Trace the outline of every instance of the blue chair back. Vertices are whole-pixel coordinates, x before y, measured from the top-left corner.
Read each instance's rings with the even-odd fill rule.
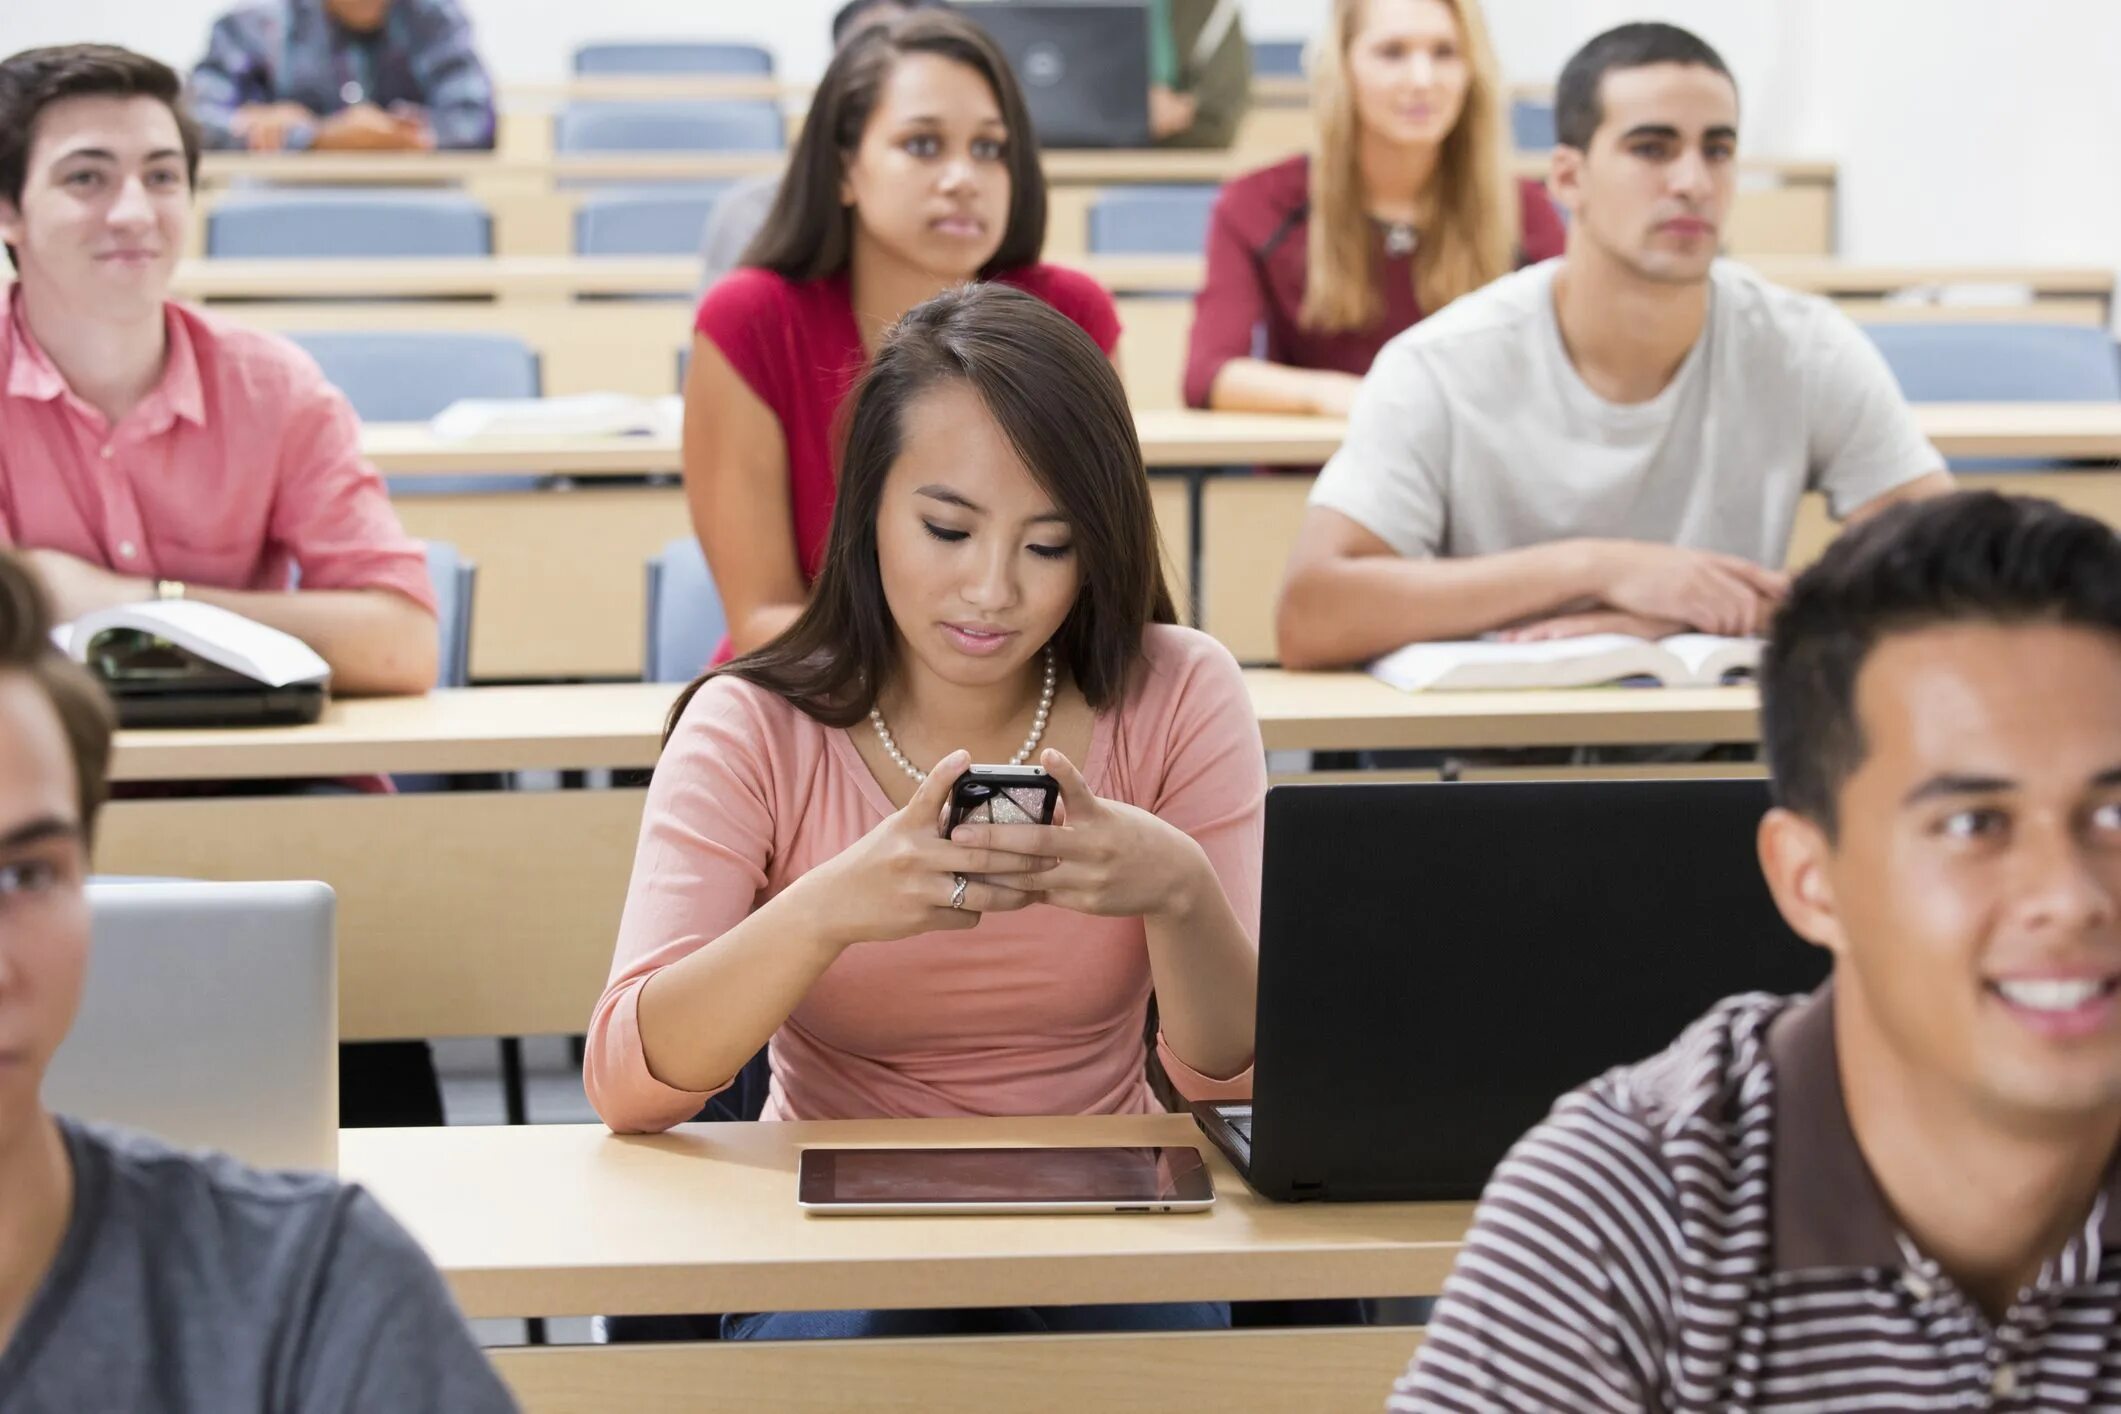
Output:
[[[1214,185],[1139,185],[1109,188],[1100,193],[1089,209],[1089,251],[1094,254],[1156,254],[1199,255],[1204,251],[1211,214],[1220,190]]]
[[[574,51],[573,68],[576,75],[684,75],[771,76],[775,70],[772,52],[756,44],[728,42],[611,41],[583,44]]]
[[[726,616],[699,542],[691,537],[671,540],[647,565],[646,650],[644,656],[644,680],[655,682],[683,682],[693,678],[708,664],[727,629]]]
[[[347,396],[359,417],[368,422],[426,421],[459,398],[522,398],[542,395],[537,352],[517,336],[500,333],[421,330],[348,330],[298,333],[288,335],[317,361],[327,378]]]
[[[208,215],[205,252],[212,258],[283,258],[484,257],[492,255],[492,220],[485,207],[469,195],[454,191],[239,191],[228,195]]]
[[[1545,152],[1557,144],[1555,109],[1551,101],[1518,99],[1512,102],[1510,113],[1513,144],[1518,152]]]
[[[706,223],[727,184],[714,184],[678,189],[598,193],[585,197],[575,212],[574,252],[586,256],[658,256],[695,255],[700,251]]]
[[[2121,401],[2121,357],[2109,332],[2101,328],[2042,324],[1908,322],[1865,326],[1865,331],[1883,354],[1908,400],[1915,402],[2054,402]]]
[[[706,151],[752,152],[779,151],[785,146],[781,109],[772,100],[677,100],[669,101],[580,101],[568,104],[559,113],[555,129],[555,150],[564,153]]]
[[[1910,402],[2121,402],[2121,354],[2106,329],[2067,325],[1909,322],[1866,326],[1865,331],[1882,353]],[[1953,470],[1971,472],[2050,468],[2068,464],[2055,459],[1953,459],[1949,463]]]
[[[345,394],[364,422],[425,422],[459,398],[525,398],[542,396],[541,372],[537,353],[516,336],[499,333],[411,330],[407,331],[331,331],[288,335],[317,361],[327,378]],[[404,477],[388,481],[393,495],[482,493],[531,490],[541,484],[537,477]]]
[[[1286,78],[1303,76],[1303,58],[1306,41],[1299,39],[1254,41],[1251,46],[1253,72],[1255,76]]]
[[[431,540],[424,542],[429,573],[437,601],[439,640],[438,687],[452,688],[469,686],[470,639],[477,566],[466,560],[452,543]]]

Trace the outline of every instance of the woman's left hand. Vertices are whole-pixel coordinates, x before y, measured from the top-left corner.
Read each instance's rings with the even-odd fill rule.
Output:
[[[1061,823],[1053,825],[1009,824],[964,824],[950,836],[954,843],[1055,860],[1054,867],[1036,876],[1037,895],[1044,902],[1095,916],[1140,917],[1184,913],[1206,859],[1195,841],[1178,828],[1135,806],[1096,797],[1073,764],[1056,749],[1042,752],[1041,764],[1060,784]]]

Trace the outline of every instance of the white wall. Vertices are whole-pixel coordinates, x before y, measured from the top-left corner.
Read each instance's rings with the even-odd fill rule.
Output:
[[[1835,158],[1842,166],[1842,253],[1857,260],[2066,262],[2121,267],[2121,5],[2110,0],[1704,0],[1488,0],[1489,17],[1509,75],[1514,81],[1547,81],[1576,44],[1610,24],[1633,18],[1667,18],[1695,29],[1724,51],[1745,94],[1745,142],[1756,153]],[[559,77],[573,45],[584,38],[694,33],[745,36],[772,46],[789,78],[813,77],[823,64],[831,0],[466,0],[495,73],[506,80]],[[181,66],[194,61],[219,0],[0,0],[0,54],[32,44],[96,38],[130,44]],[[1244,0],[1248,27],[1256,37],[1309,34],[1324,12],[1323,0]]]

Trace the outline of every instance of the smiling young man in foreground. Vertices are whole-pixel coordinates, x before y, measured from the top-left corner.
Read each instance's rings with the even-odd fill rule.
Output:
[[[2055,1409],[2121,1408],[2121,779],[2121,543],[2110,528],[2042,502],[1973,493],[1894,509],[1850,532],[1798,581],[1777,617],[1762,673],[1763,723],[1777,803],[1759,830],[1761,866],[1785,919],[1835,958],[1832,981],[1808,999],[1748,995],[1723,1002],[1656,1059],[1616,1070],[1565,1098],[1494,1173],[1423,1347],[1392,1403],[1400,1410]]]

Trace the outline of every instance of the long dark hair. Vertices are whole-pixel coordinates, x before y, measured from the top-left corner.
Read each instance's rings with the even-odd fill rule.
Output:
[[[970,387],[1069,524],[1081,578],[1077,599],[1051,642],[1093,711],[1121,701],[1140,656],[1145,625],[1175,622],[1138,436],[1120,381],[1099,347],[1076,324],[1039,299],[1001,284],[972,284],[943,293],[908,312],[886,337],[851,400],[839,487],[822,570],[804,612],[780,637],[699,679],[680,696],[668,720],[673,729],[702,682],[723,672],[771,691],[822,724],[845,728],[865,718],[898,658],[898,636],[882,585],[877,544],[877,516],[887,475],[901,453],[905,413],[922,394],[953,380]]]
[[[1033,126],[1019,86],[1007,60],[988,35],[970,21],[946,11],[920,11],[895,22],[862,29],[835,54],[822,77],[769,216],[739,263],[769,269],[789,280],[804,281],[835,275],[846,268],[851,256],[853,212],[841,204],[841,190],[849,158],[860,145],[886,81],[902,56],[931,53],[979,72],[993,92],[1008,134],[1004,156],[1011,175],[1011,203],[1002,242],[979,273],[980,279],[1039,261],[1047,224],[1046,185]]]

